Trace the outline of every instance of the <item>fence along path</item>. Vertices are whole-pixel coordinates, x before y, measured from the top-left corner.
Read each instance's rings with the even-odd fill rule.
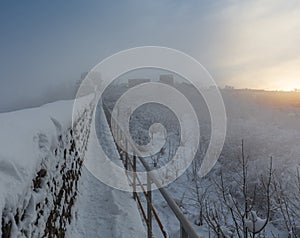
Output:
[[[116,142],[115,143],[126,170],[130,170],[133,172],[133,176],[127,176],[130,183],[133,189],[133,197],[136,201],[141,212],[143,218],[147,226],[148,238],[152,238],[153,236],[152,228],[153,216],[157,223],[163,237],[166,238],[169,236],[168,235],[164,228],[163,224],[159,217],[157,212],[152,202],[151,188],[153,182],[156,185],[160,193],[164,199],[167,203],[169,207],[177,218],[180,224],[180,238],[200,238],[200,235],[196,231],[192,225],[185,216],[179,207],[174,200],[164,188],[160,187],[160,183],[154,176],[151,172],[151,168],[148,164],[143,157],[139,156],[138,151],[136,151],[136,154],[132,156],[125,151],[120,148]],[[104,103],[102,103],[103,109],[105,113],[107,121],[111,131],[114,130],[113,134],[126,140],[126,144],[127,142],[125,135],[119,126],[117,121],[112,117],[111,113],[107,107]],[[148,173],[146,186],[142,183],[140,178],[136,174],[136,168],[137,162],[140,162],[144,168]],[[142,191],[141,195],[145,197],[147,206],[146,210],[143,206],[140,195],[136,191],[136,186],[140,186]],[[115,129],[111,127],[110,121],[114,120]]]

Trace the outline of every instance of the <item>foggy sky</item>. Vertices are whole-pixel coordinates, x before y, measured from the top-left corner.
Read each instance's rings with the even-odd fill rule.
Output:
[[[290,87],[299,86],[300,78],[300,5],[298,0],[283,1],[271,0],[237,1],[233,0],[213,1],[208,0],[202,1],[192,0],[188,1],[168,0],[141,1],[137,0],[115,1],[84,1],[80,0],[68,1],[53,0],[49,1],[13,1],[5,0],[1,2],[0,13],[0,78],[1,82],[0,95],[0,112],[13,109],[27,101],[42,97],[57,87],[63,88],[73,84],[80,79],[80,73],[87,71],[106,57],[121,50],[137,46],[152,45],[171,47],[185,52],[194,57],[206,67],[219,85],[231,84],[237,87],[265,88],[270,89],[283,88],[288,80]]]

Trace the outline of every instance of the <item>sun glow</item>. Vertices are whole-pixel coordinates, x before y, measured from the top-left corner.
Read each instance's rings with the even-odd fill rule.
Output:
[[[280,79],[274,80],[270,79],[268,80],[265,88],[266,90],[277,91],[292,92],[299,91],[300,89],[300,78],[296,80],[295,78],[289,78],[291,79],[279,80]]]
[[[299,84],[297,88],[297,86],[285,86],[273,88],[266,88],[265,90],[271,91],[275,91],[290,92],[300,92],[300,86]]]

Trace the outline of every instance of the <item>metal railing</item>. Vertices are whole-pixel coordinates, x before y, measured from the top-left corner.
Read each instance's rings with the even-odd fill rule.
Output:
[[[154,215],[154,217],[162,233],[163,237],[167,238],[168,236],[160,219],[156,210],[153,205],[152,200],[152,195],[151,188],[153,182],[156,185],[160,193],[180,223],[180,238],[200,238],[200,235],[196,231],[192,225],[185,216],[180,208],[166,190],[166,189],[160,186],[160,183],[151,172],[151,168],[142,156],[138,155],[138,151],[136,151],[136,155],[130,156],[126,151],[122,150],[116,142],[116,138],[114,138],[120,157],[123,162],[124,166],[127,171],[132,171],[133,176],[127,176],[128,179],[133,188],[133,197],[137,202],[138,206],[141,211],[142,215],[147,227],[148,238],[153,238],[152,220]],[[112,117],[111,113],[104,103],[102,103],[106,118],[111,131],[114,130],[113,134],[120,138],[125,139],[127,145],[128,141],[125,135],[119,126],[118,122]],[[147,172],[147,183],[144,185],[139,177],[137,176],[136,169],[137,158],[141,163],[144,168]],[[142,193],[145,197],[147,205],[147,213],[142,205],[142,201],[136,190],[137,185],[141,187]],[[111,128],[111,124],[109,119],[114,120],[115,128]]]

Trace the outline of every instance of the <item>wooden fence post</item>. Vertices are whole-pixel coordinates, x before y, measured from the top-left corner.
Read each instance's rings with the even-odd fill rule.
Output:
[[[184,229],[182,225],[180,225],[180,238],[188,238],[188,235]]]
[[[148,171],[147,176],[147,216],[149,225],[148,228],[148,238],[152,238],[152,206],[151,208],[152,203],[152,199],[151,184],[151,179],[148,173],[149,173]]]
[[[135,201],[136,199],[136,156],[137,155],[133,154],[133,169],[132,167],[133,173],[133,197]]]

